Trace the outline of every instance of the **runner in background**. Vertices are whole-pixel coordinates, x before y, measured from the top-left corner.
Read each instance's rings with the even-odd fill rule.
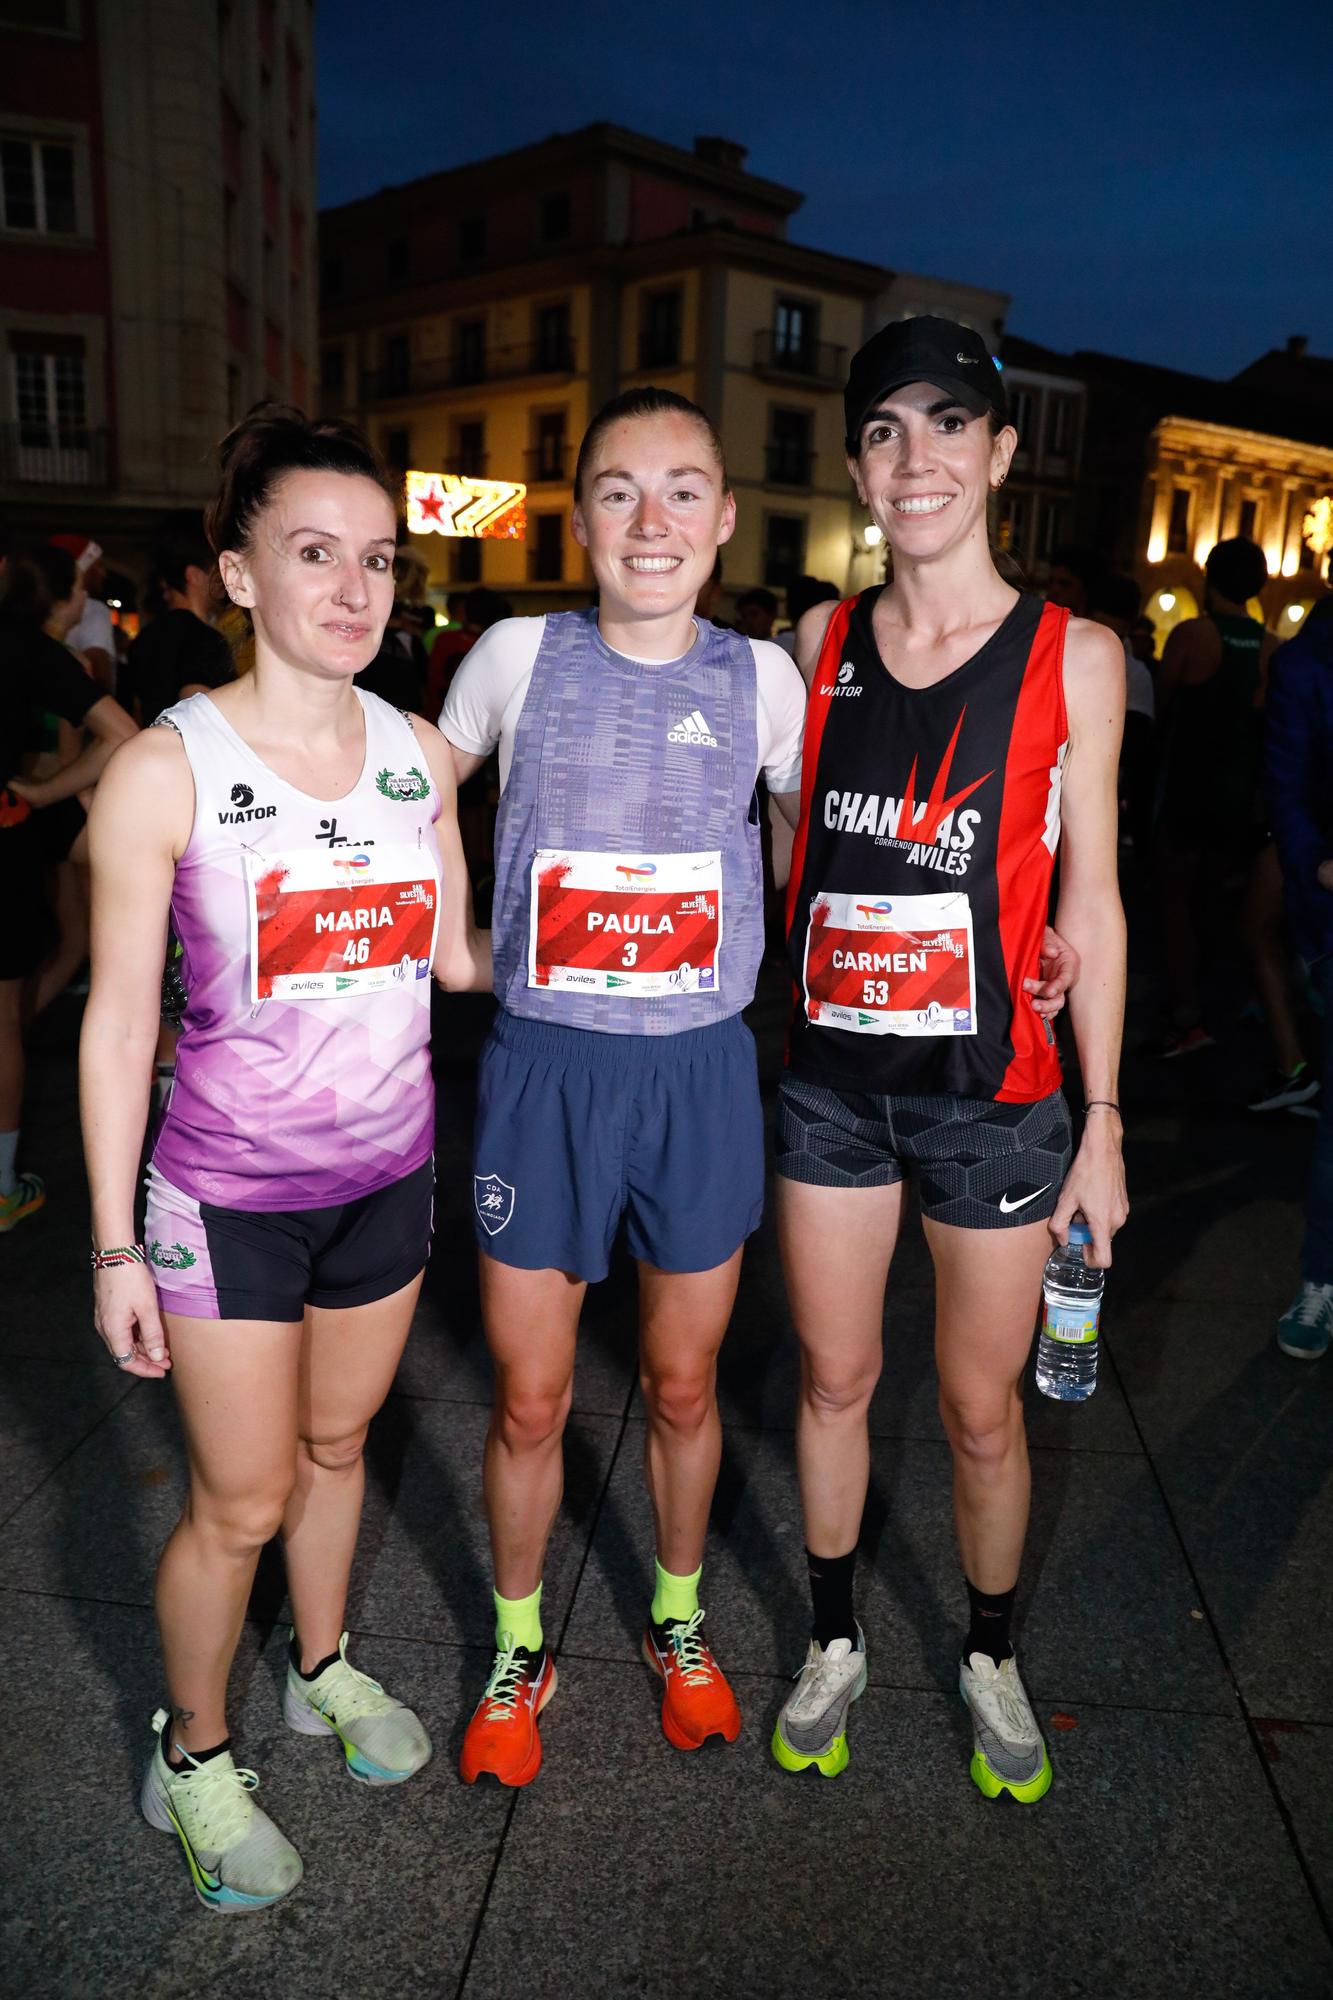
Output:
[[[1313,985],[1321,998],[1325,1077],[1333,1073],[1333,596],[1325,596],[1311,609],[1297,637],[1279,649],[1273,659],[1265,713],[1265,790],[1283,878],[1287,910]],[[1327,1354],[1333,1333],[1333,1097],[1326,1089],[1321,1096],[1307,1191],[1300,1289],[1276,1329],[1279,1348],[1293,1358],[1311,1361]]]
[[[997,572],[987,540],[987,507],[1016,447],[1000,375],[976,332],[927,315],[884,327],[854,358],[845,397],[849,470],[889,549],[892,582],[806,614],[796,655],[810,679],[801,802],[788,903],[790,960],[799,996],[778,1120],[779,1229],[788,1293],[803,1355],[796,1442],[814,1618],[806,1659],[774,1732],[773,1752],[783,1767],[836,1774],[847,1764],[847,1712],[866,1684],[866,1644],[854,1612],[853,1577],[869,1474],[868,1406],[882,1367],[884,1293],[911,1171],[936,1272],[936,1354],[970,1619],[959,1676],[974,1727],[973,1779],[986,1794],[1036,1801],[1050,1785],[1050,1760],[1016,1667],[1010,1629],[1031,1488],[1020,1389],[1050,1244],[1080,1211],[1091,1225],[1093,1261],[1109,1264],[1111,1237],[1127,1215],[1116,1086],[1124,992],[1124,925],[1116,883],[1116,772],[1126,687],[1123,649],[1113,635],[1010,587]],[[1026,991],[1038,968],[1057,848],[1062,862],[1057,927],[1082,956],[1070,1008],[1089,1116],[1073,1166],[1058,1050]]]
[[[257,1909],[286,1896],[302,1874],[297,1852],[254,1800],[255,1776],[232,1761],[226,1687],[261,1546],[281,1532],[294,1622],[282,1709],[294,1731],[338,1740],[350,1776],[371,1786],[404,1782],[431,1754],[419,1719],[346,1659],[345,1603],[364,1490],[363,1442],[400,1358],[429,1249],[433,1197],[433,1095],[428,1048],[431,971],[453,988],[489,983],[489,952],[469,934],[451,758],[438,732],[356,689],[352,678],[374,655],[392,604],[396,485],[359,431],[271,404],[251,414],[225,439],[209,530],[227,593],[254,623],[254,667],[240,682],[175,703],[111,764],[92,810],[93,960],[81,1055],[84,1132],[91,1190],[97,1327],[117,1368],[150,1379],[173,1374],[189,1458],[189,1499],[161,1558],[155,1594],[171,1712],[160,1711],[141,1804],[149,1823],[180,1838],[200,1900],[226,1913]],[[186,1000],[177,1083],[154,1145],[143,1242],[135,1230],[135,1183],[144,1130],[168,918],[182,946]]]
[[[10,555],[2,549],[5,593],[0,605],[0,872],[5,886],[6,920],[0,934],[0,1233],[6,1232],[41,1209],[47,1196],[41,1176],[18,1166],[25,1070],[23,1030],[41,988],[43,967],[56,949],[58,928],[45,881],[50,843],[42,831],[46,813],[63,818],[71,804],[80,828],[83,814],[74,801],[78,791],[95,783],[115,747],[136,733],[132,720],[45,627],[56,605],[77,616],[81,594],[74,559],[63,549],[40,546]],[[94,741],[68,765],[42,781],[21,777],[37,716],[50,713],[74,728],[86,727]]]

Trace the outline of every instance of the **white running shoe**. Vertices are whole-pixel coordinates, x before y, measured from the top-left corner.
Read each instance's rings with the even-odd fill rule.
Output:
[[[161,1831],[174,1831],[182,1844],[198,1899],[210,1908],[232,1915],[265,1909],[288,1895],[302,1879],[303,1867],[299,1854],[269,1817],[252,1800],[259,1781],[254,1771],[237,1768],[229,1751],[199,1764],[184,1751],[185,1767],[178,1773],[166,1763],[161,1735],[168,1722],[167,1712],[160,1709],[152,1719],[157,1741],[142,1784],[140,1807],[148,1823]]]
[[[1052,1772],[1046,1748],[1013,1656],[997,1667],[989,1655],[975,1651],[961,1664],[959,1689],[971,1713],[974,1732],[974,1752],[970,1767],[973,1780],[986,1797],[994,1798],[1006,1790],[1018,1803],[1035,1803],[1050,1788]]]
[[[371,1786],[403,1783],[428,1761],[433,1749],[427,1733],[416,1714],[387,1694],[381,1685],[346,1662],[347,1633],[342,1633],[338,1657],[313,1681],[304,1680],[289,1659],[283,1706],[285,1719],[292,1730],[307,1736],[336,1735],[341,1742],[350,1776]]]
[[[865,1690],[867,1675],[865,1638],[858,1624],[855,1643],[843,1636],[822,1649],[813,1637],[794,1689],[780,1712],[771,1743],[773,1757],[785,1770],[802,1771],[814,1764],[826,1778],[841,1774],[849,1762],[846,1728],[850,1706]]]

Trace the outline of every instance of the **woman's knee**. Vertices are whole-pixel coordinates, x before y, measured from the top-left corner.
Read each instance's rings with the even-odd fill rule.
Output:
[[[197,1487],[191,1489],[185,1515],[188,1525],[222,1553],[239,1560],[251,1558],[279,1532],[295,1482],[294,1467],[292,1477],[281,1484],[275,1483],[262,1490],[222,1496]]]
[[[563,1386],[504,1384],[497,1395],[494,1420],[496,1434],[508,1449],[519,1452],[539,1450],[562,1434],[572,1402],[573,1379]]]
[[[835,1418],[845,1415],[865,1415],[882,1372],[882,1349],[872,1355],[829,1363],[806,1353],[802,1356],[802,1395],[808,1410],[819,1418]]]
[[[355,1431],[343,1437],[332,1439],[302,1439],[301,1447],[305,1455],[314,1465],[327,1472],[347,1474],[354,1471],[361,1462],[368,1426],[364,1425]]]
[[[1018,1388],[1015,1384],[1009,1391],[981,1398],[956,1396],[941,1388],[939,1400],[940,1413],[947,1436],[956,1454],[980,1466],[1000,1464],[1024,1439],[1023,1408]]]
[[[711,1364],[704,1370],[660,1372],[641,1369],[640,1382],[650,1420],[672,1431],[685,1435],[697,1434],[708,1421],[715,1405],[716,1366]]]

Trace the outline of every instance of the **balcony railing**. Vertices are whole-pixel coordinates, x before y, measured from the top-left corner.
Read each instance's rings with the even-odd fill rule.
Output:
[[[769,444],[765,450],[765,478],[767,484],[803,490],[810,488],[815,454],[811,451],[782,444]]]
[[[477,350],[463,350],[451,356],[413,360],[407,370],[399,368],[372,370],[362,375],[362,398],[368,402],[527,376],[569,374],[575,370],[575,344],[569,339],[543,341]]]
[[[0,424],[0,482],[24,484],[104,487],[108,484],[109,434],[107,428],[71,427],[62,428],[34,423]]]
[[[802,380],[817,387],[841,388],[845,373],[846,348],[812,339],[798,340],[769,328],[756,331],[754,345],[754,368],[761,373]]]
[[[569,447],[565,442],[540,444],[526,452],[527,480],[530,485],[566,483],[568,478]]]

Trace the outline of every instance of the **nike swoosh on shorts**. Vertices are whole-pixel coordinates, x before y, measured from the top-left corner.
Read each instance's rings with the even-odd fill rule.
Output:
[[[1007,1194],[1001,1198],[999,1205],[1001,1212],[1007,1214],[1014,1212],[1038,1198],[1043,1193],[1047,1191],[1052,1184],[1048,1183],[1031,1194],[1016,1201],[1010,1201]]]

